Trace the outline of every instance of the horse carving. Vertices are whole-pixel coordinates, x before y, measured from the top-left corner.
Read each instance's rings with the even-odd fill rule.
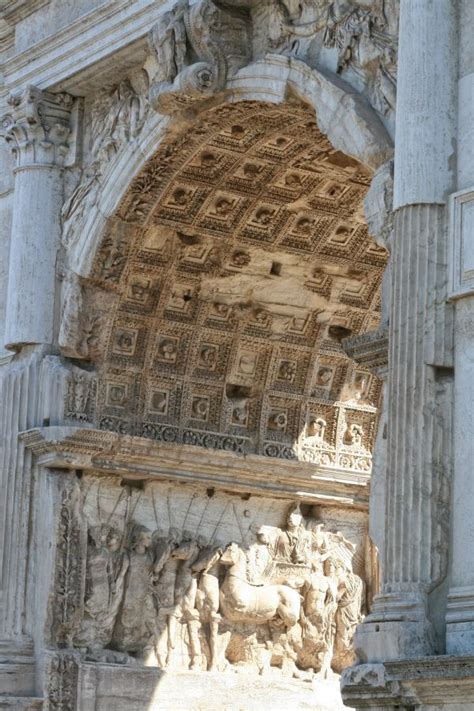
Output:
[[[299,593],[294,589],[286,585],[278,585],[270,584],[256,585],[248,582],[246,572],[246,554],[236,543],[231,543],[227,547],[220,559],[220,563],[228,568],[220,590],[220,607],[226,618],[234,622],[252,622],[256,624],[263,624],[271,620],[279,621],[282,625],[288,628],[293,626],[298,620],[300,616],[301,599]]]

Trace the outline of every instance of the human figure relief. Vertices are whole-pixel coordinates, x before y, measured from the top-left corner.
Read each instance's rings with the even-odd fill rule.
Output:
[[[202,548],[198,557],[192,565],[192,574],[199,576],[198,587],[196,594],[196,606],[199,611],[201,622],[209,626],[209,634],[208,638],[211,656],[210,665],[210,670],[219,670],[218,639],[219,623],[222,618],[219,612],[220,593],[219,586],[219,577],[220,561],[224,548],[222,544],[217,543]]]
[[[153,593],[150,573],[152,564],[152,557],[150,553],[151,539],[151,532],[146,527],[136,525],[132,533],[129,555],[129,564],[125,582],[125,588],[122,603],[113,636],[113,644],[120,651],[138,654],[136,655],[144,659],[153,647],[153,641],[156,627],[155,622],[155,609],[153,603]]]
[[[180,539],[180,532],[175,528],[171,527],[167,536],[157,534],[154,541],[154,561],[152,566],[153,588],[153,593],[156,607],[158,611],[156,648],[155,650],[159,666],[165,668],[170,661],[176,634],[175,593],[176,579],[180,560],[172,557],[173,551],[178,547]]]
[[[120,551],[120,537],[118,532],[107,525],[99,525],[89,529],[88,537],[89,539],[87,557],[86,590],[84,609],[84,614],[81,627],[74,639],[74,646],[86,648],[90,651],[97,651],[102,649],[110,643],[115,622],[123,594],[124,580],[128,567],[128,557]]]
[[[176,576],[174,599],[175,605],[175,611],[171,614],[175,621],[179,617],[187,626],[189,638],[191,662],[191,669],[196,670],[202,669],[202,654],[199,634],[200,624],[199,613],[196,607],[196,598],[198,582],[193,570],[193,566],[206,542],[204,538],[200,536],[195,539],[185,532],[183,536],[184,541],[171,554],[171,558],[182,562]],[[174,639],[169,642],[174,647]]]
[[[187,44],[187,39],[185,23],[185,16],[189,8],[188,0],[179,0],[171,10],[163,14],[159,21],[155,24],[150,33],[150,46],[155,55],[158,66],[158,72],[155,79],[162,82],[172,83],[179,73],[184,70]]]
[[[129,80],[125,79],[113,88],[113,92],[99,97],[92,108],[92,116],[90,132],[91,152],[94,161],[93,165],[98,171],[100,164],[110,160],[121,147],[136,137],[140,132],[144,124],[149,106],[145,97],[136,93]]]
[[[338,52],[337,72],[340,73],[353,62],[363,65],[372,52],[379,53],[385,30],[387,23],[382,2],[372,9],[364,9],[351,2],[343,0],[336,0],[329,6],[323,43],[327,47],[335,47]],[[366,57],[361,47],[365,48]]]
[[[303,523],[304,520],[298,503],[294,503],[290,508],[287,515],[286,524],[286,529],[281,531],[278,535],[275,542],[275,557],[280,561],[293,564],[310,565],[311,549],[311,537],[305,529]]]
[[[334,650],[333,665],[334,670],[339,673],[345,668],[353,663],[355,658],[353,648],[353,641],[356,628],[363,618],[361,610],[364,591],[364,584],[361,578],[355,574],[344,562],[338,561],[336,572],[338,584],[338,592],[337,597],[338,603],[336,615],[336,634]]]
[[[300,613],[300,597],[297,591],[286,585],[254,585],[248,582],[246,573],[247,561],[245,553],[236,543],[232,543],[227,546],[220,560],[223,565],[229,566],[220,590],[220,599],[221,609],[227,619],[234,622],[252,622],[256,624],[262,624],[272,620],[278,620],[284,627],[291,627],[298,621]]]
[[[325,678],[330,674],[336,628],[335,617],[337,606],[337,581],[335,573],[336,569],[334,561],[330,558],[324,560],[314,557],[312,567],[312,574],[304,592],[304,600],[301,621],[303,632],[302,651],[299,662],[306,668],[311,667]]]
[[[100,182],[100,176],[98,167],[95,163],[84,168],[79,182],[69,197],[65,202],[61,210],[61,220],[63,226],[62,237],[63,244],[68,248],[78,236],[78,228],[85,215],[94,207],[97,199]]]

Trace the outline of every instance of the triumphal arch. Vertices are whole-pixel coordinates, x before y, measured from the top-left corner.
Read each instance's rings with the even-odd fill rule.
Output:
[[[126,709],[418,709],[455,711],[474,708],[473,372],[474,346],[473,166],[474,10],[468,0],[4,0],[0,1],[0,255],[0,708],[66,711]]]

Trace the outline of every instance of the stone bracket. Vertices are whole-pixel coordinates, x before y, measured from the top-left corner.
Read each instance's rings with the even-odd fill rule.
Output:
[[[386,327],[351,338],[343,339],[342,346],[347,355],[357,363],[367,368],[380,378],[388,368],[388,352],[389,348],[388,331]]]

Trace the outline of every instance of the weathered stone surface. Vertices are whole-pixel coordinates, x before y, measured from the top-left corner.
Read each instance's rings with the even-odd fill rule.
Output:
[[[473,71],[472,10],[469,0],[169,0],[14,0],[0,2],[0,134],[6,138],[0,163],[0,707],[68,711],[134,708],[342,708],[337,682],[342,673],[342,695],[350,707],[458,711],[472,707],[474,600],[472,572],[472,409],[473,297],[472,202]]]

